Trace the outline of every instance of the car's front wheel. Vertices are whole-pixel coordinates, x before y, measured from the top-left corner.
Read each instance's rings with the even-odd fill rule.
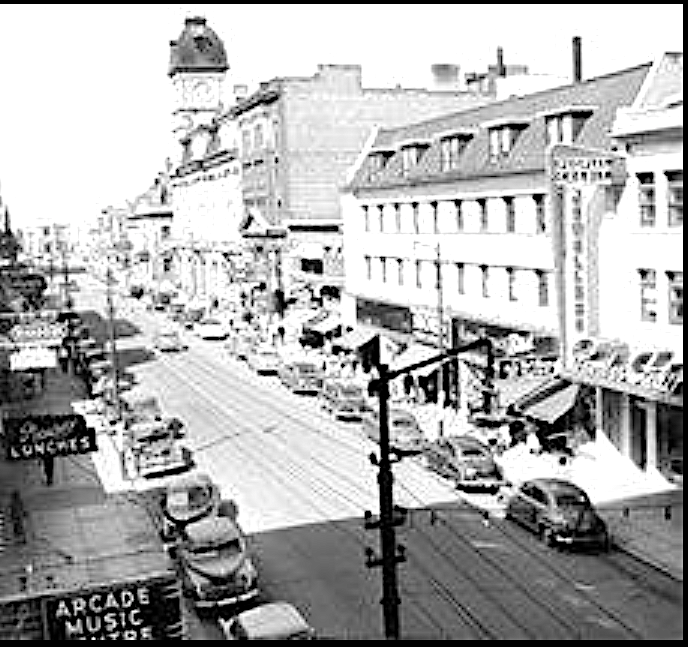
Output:
[[[551,547],[556,545],[556,542],[553,530],[542,523],[539,528],[538,534],[543,543]]]

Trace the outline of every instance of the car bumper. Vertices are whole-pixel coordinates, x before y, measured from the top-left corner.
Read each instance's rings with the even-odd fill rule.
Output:
[[[234,606],[251,600],[257,597],[259,593],[259,589],[255,588],[252,590],[237,594],[230,595],[216,599],[208,599],[201,597],[196,594],[194,597],[194,604],[197,608],[204,609],[209,609],[222,608],[230,606]]]

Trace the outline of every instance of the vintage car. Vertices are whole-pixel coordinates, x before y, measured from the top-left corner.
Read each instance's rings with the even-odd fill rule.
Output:
[[[161,353],[176,352],[180,352],[188,349],[188,345],[182,340],[178,331],[174,330],[162,330],[157,333],[153,341],[153,351]]]
[[[217,515],[220,509],[221,501],[220,491],[218,487],[207,474],[195,471],[177,478],[169,483],[161,496],[160,501],[163,519],[161,533],[162,540],[167,542],[174,541],[180,536],[186,526],[208,516]]]
[[[257,571],[249,554],[247,539],[235,519],[225,516],[206,516],[200,520],[187,525],[173,553],[178,560],[182,574],[183,589],[198,610],[208,610],[238,604],[255,598],[259,592],[257,584]]]
[[[264,603],[226,619],[220,618],[220,625],[227,640],[308,640],[317,638],[315,631],[297,608],[292,604],[282,601]]]
[[[229,335],[229,331],[228,327],[218,319],[210,318],[204,318],[194,324],[194,331],[201,339],[208,340],[225,340]]]
[[[277,375],[282,362],[279,354],[276,349],[268,345],[260,345],[253,348],[248,355],[247,362],[250,367],[257,373],[263,375]]]
[[[255,334],[249,331],[240,331],[227,342],[226,347],[229,352],[237,359],[247,361],[258,342]]]
[[[390,443],[390,448],[406,453],[420,453],[424,447],[425,439],[421,428],[415,416],[409,411],[399,408],[389,408],[388,413],[388,423]],[[362,427],[367,436],[372,440],[379,443],[380,439],[380,424],[379,413],[376,407],[368,407],[362,418]]]
[[[610,549],[611,543],[610,534],[606,524],[596,511],[586,492],[576,485],[566,480],[554,478],[538,478],[522,482],[508,497],[505,517],[518,523],[537,533],[543,541],[552,546],[592,546],[606,551]]]
[[[315,395],[319,394],[323,386],[324,374],[321,368],[314,362],[306,360],[297,360],[284,363],[279,369],[278,376],[283,385],[290,389],[294,393],[300,394]]]
[[[466,435],[458,435],[439,438],[425,446],[423,455],[425,465],[431,470],[444,477],[452,480],[458,488],[468,490],[478,489],[496,492],[505,484],[501,468],[497,464],[489,447],[476,438]]]
[[[139,449],[134,455],[134,463],[138,476],[148,479],[188,470],[192,468],[194,464],[191,450],[174,440],[167,439],[151,443]]]
[[[345,378],[325,379],[321,393],[323,408],[333,414],[336,419],[361,419],[368,411],[367,399],[365,389],[361,384]]]

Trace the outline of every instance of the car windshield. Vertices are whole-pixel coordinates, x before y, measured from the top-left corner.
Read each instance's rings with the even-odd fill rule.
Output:
[[[209,542],[202,544],[197,544],[192,547],[192,551],[194,555],[217,556],[229,557],[239,555],[243,552],[243,548],[242,543],[239,537],[235,537],[231,539],[220,543]]]
[[[341,386],[341,395],[345,397],[360,397],[362,394],[362,388],[358,386],[347,386]]]
[[[463,456],[470,458],[479,458],[484,456],[484,452],[477,448],[465,448],[462,452]]]

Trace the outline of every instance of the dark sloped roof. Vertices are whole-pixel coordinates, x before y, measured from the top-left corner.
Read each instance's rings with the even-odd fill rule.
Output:
[[[168,75],[172,76],[180,72],[226,72],[229,68],[226,52],[223,42],[211,28],[207,26],[205,18],[200,17],[186,18],[184,28],[178,39],[170,42],[170,59]]]
[[[631,105],[651,67],[649,63],[643,65],[586,81],[498,102],[394,129],[380,130],[373,145],[373,150],[398,150],[403,142],[432,142],[419,163],[403,177],[401,171],[401,155],[395,154],[390,158],[382,171],[375,172],[371,165],[370,156],[362,163],[349,187],[353,189],[391,187],[415,183],[527,172],[544,170],[546,145],[546,126],[544,114],[568,107],[595,107],[576,139],[576,145],[598,149],[609,149],[611,144],[609,133],[619,107]],[[485,124],[499,120],[529,123],[521,133],[509,155],[496,161],[490,160],[489,129]],[[440,165],[440,134],[462,131],[473,130],[475,134],[463,151],[459,162],[451,171],[442,171]]]

